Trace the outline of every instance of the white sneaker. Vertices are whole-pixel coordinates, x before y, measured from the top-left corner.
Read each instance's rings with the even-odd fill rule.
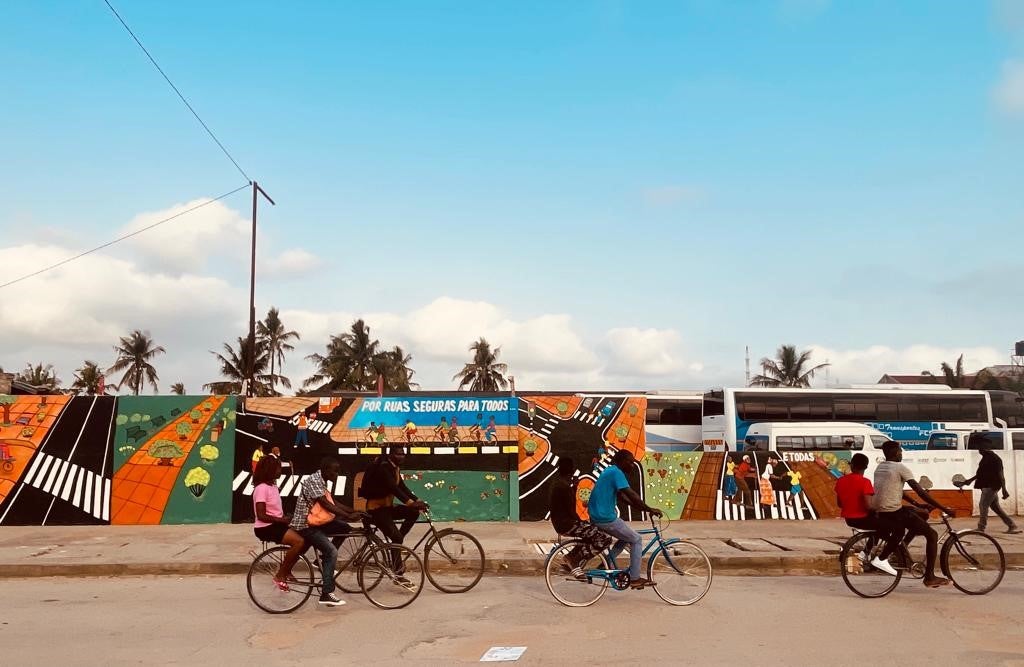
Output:
[[[890,575],[895,576],[897,575],[897,571],[893,568],[887,560],[883,560],[877,557],[871,560],[871,565],[875,568]]]

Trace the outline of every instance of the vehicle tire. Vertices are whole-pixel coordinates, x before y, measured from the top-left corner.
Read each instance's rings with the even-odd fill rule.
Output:
[[[424,569],[421,559],[409,548],[399,544],[379,544],[370,548],[361,559],[358,570],[358,579],[363,593],[372,604],[383,609],[400,609],[412,603],[422,591],[424,582]],[[393,552],[397,554],[400,568],[397,572],[392,563]]]
[[[482,578],[485,568],[485,555],[482,545],[475,537],[463,531],[455,529],[443,529],[428,541],[425,548],[424,563],[427,578],[434,587],[445,593],[460,593],[470,591]]]
[[[312,594],[314,587],[314,569],[305,556],[301,556],[292,568],[292,578],[296,581],[289,584],[287,591],[280,589],[273,579],[289,547],[285,546],[275,546],[264,551],[256,556],[248,571],[246,584],[248,593],[254,604],[267,613],[276,614],[290,613],[303,605]]]
[[[949,578],[957,589],[969,595],[983,595],[995,589],[1001,582],[1005,574],[1006,562],[1003,550],[995,539],[982,531],[974,530],[960,531],[947,539],[940,553],[940,567],[945,576]]]
[[[681,540],[674,539],[668,541],[652,555],[648,563],[647,578],[655,583],[654,590],[664,601],[676,606],[686,606],[696,603],[706,595],[712,585],[713,573],[710,559],[702,549],[693,543]]]
[[[548,555],[545,565],[545,582],[551,595],[562,604],[571,607],[586,607],[594,604],[604,595],[609,586],[609,581],[602,577],[587,576],[585,580],[579,580],[571,576],[566,557],[575,547],[585,544],[580,540],[572,540],[556,546]],[[586,571],[598,569],[611,570],[611,566],[604,554],[598,554],[580,566]]]
[[[851,537],[840,550],[840,570],[843,580],[851,591],[864,598],[879,598],[887,595],[896,588],[903,574],[904,569],[898,569],[895,577],[877,569],[868,562],[869,554],[876,548],[879,537],[873,532],[859,532]]]
[[[337,567],[335,581],[337,585],[343,592],[351,594],[360,593],[361,589],[358,579],[358,571],[366,540],[365,534],[360,533],[348,535],[338,550]]]

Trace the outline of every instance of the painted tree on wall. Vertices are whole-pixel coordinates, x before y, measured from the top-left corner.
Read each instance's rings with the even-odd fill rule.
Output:
[[[126,384],[136,397],[147,383],[151,385],[156,393],[158,386],[159,377],[154,366],[150,363],[157,355],[165,353],[165,348],[155,345],[148,332],[135,330],[125,337],[121,337],[118,344],[113,348],[118,357],[108,371],[110,373],[125,371],[117,386],[119,389]]]
[[[16,400],[16,397],[12,395],[0,395],[0,409],[2,409],[3,417],[3,425],[10,425],[10,406],[14,404]]]
[[[184,454],[183,450],[174,442],[170,440],[163,439],[156,442],[149,450],[149,455],[160,460],[156,465],[171,466],[173,459],[182,457]]]

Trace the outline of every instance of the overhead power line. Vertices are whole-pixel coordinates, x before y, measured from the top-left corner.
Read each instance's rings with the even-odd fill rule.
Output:
[[[12,280],[0,284],[0,289],[2,289],[60,267],[81,258],[109,247],[115,244],[135,236],[221,200],[250,187],[250,185],[246,184],[219,196],[196,205],[142,228],[86,251]]]
[[[108,0],[103,1],[144,53],[153,65],[209,135],[247,181],[251,182],[252,180],[200,116],[181,92],[164,71],[128,25]]]

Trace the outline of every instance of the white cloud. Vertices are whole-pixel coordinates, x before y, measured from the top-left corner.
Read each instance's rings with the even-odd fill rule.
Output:
[[[916,375],[926,369],[938,374],[941,362],[954,364],[959,356],[963,353],[965,371],[969,373],[990,365],[1006,363],[1006,354],[990,347],[948,348],[922,344],[918,344],[898,349],[882,345],[877,345],[860,349],[840,350],[814,345],[809,346],[813,351],[812,364],[830,362],[829,374],[831,382],[846,384],[876,383],[884,374]],[[816,375],[815,386],[824,386],[824,373]]]
[[[615,375],[650,376],[669,376],[681,373],[686,368],[681,356],[680,344],[681,338],[676,330],[642,329],[631,327],[611,329],[605,336],[608,362],[607,370]]]
[[[1011,60],[1004,62],[1000,79],[993,92],[993,99],[998,109],[1007,114],[1014,115],[1024,115],[1024,61]]]
[[[263,260],[257,268],[259,276],[268,277],[291,278],[304,276],[314,272],[322,266],[322,262],[320,258],[301,248],[284,250],[280,255]]]
[[[697,203],[704,200],[706,194],[703,189],[695,186],[679,185],[669,185],[647,188],[641,193],[644,202],[651,207],[666,208],[687,203]]]

